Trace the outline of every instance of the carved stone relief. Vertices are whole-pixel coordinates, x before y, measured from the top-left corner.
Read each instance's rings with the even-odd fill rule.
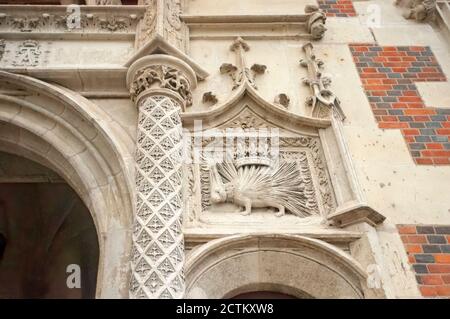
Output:
[[[336,204],[319,137],[299,136],[293,137],[280,137],[278,142],[279,152],[271,156],[271,145],[269,141],[266,147],[261,147],[259,143],[252,145],[251,139],[236,138],[236,142],[231,154],[228,148],[223,150],[228,159],[223,162],[211,162],[207,152],[212,149],[217,150],[217,145],[224,145],[228,142],[222,137],[204,137],[199,140],[195,138],[191,139],[192,160],[196,155],[201,159],[200,163],[189,164],[185,166],[186,186],[185,199],[188,217],[191,222],[198,221],[202,214],[213,214],[210,209],[218,204],[226,202],[235,204],[237,213],[244,211],[245,215],[251,214],[253,208],[263,208],[274,209],[278,217],[286,213],[295,215],[299,217],[318,216],[326,216],[335,210]],[[240,116],[230,121],[221,129],[224,135],[226,129],[238,128],[248,133],[256,129],[275,129],[271,125],[248,112],[244,111]],[[194,148],[200,144],[205,153],[194,155]],[[238,141],[243,142],[243,146]]]
[[[305,13],[306,13],[310,14],[309,18],[307,22],[307,31],[311,34],[311,38],[315,40],[319,40],[319,39],[323,38],[324,35],[326,30],[327,30],[325,26],[326,18],[325,14],[320,10],[318,6],[314,5],[307,5],[305,8]]]
[[[77,32],[90,33],[108,32],[115,33],[134,33],[139,19],[138,15],[134,13],[117,15],[111,15],[111,13],[99,11],[100,12],[91,12],[84,10],[80,12],[79,19],[75,12],[58,11],[54,10],[47,12],[32,12],[24,16],[23,14],[11,12],[0,14],[0,30],[11,32],[23,32],[32,33],[36,32],[57,33]]]
[[[35,67],[39,65],[42,52],[41,46],[40,46],[39,42],[32,40],[27,40],[19,45],[15,54],[15,58],[13,62],[13,66],[28,67]]]
[[[429,21],[434,19],[436,14],[436,0],[396,0],[395,4],[399,6],[407,8],[406,12],[402,15],[407,19],[414,19],[420,22]]]
[[[151,40],[154,36],[158,35],[165,39],[169,43],[184,52],[187,50],[187,26],[181,21],[180,16],[182,12],[182,5],[181,0],[168,0],[164,1],[158,0],[145,0],[143,4],[147,6],[146,11],[138,32],[137,42],[137,46],[140,47]]]
[[[341,121],[345,119],[345,115],[341,108],[339,100],[334,93],[330,90],[328,88],[331,83],[331,78],[327,77],[322,74],[322,69],[324,64],[322,60],[317,59],[313,51],[313,47],[311,43],[308,43],[303,46],[303,51],[305,52],[306,58],[301,60],[300,65],[308,69],[308,77],[303,79],[303,83],[310,87],[313,95],[307,99],[307,105],[312,106],[312,114],[314,117],[323,118],[329,117],[331,113],[338,117]]]

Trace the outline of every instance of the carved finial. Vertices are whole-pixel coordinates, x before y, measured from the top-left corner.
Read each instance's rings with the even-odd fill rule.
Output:
[[[211,105],[215,105],[218,101],[216,95],[211,92],[208,92],[204,93],[202,101],[204,103],[210,103]]]
[[[274,103],[277,104],[284,106],[285,108],[289,108],[288,107],[290,103],[290,99],[288,95],[283,93],[282,94],[278,94],[275,98]]]
[[[223,63],[220,68],[221,74],[229,74],[232,79],[234,83],[233,90],[237,88],[247,82],[254,88],[257,89],[255,79],[257,75],[264,74],[267,68],[265,65],[259,64],[253,64],[251,68],[248,68],[245,58],[245,52],[249,51],[250,47],[241,37],[237,37],[234,41],[230,48],[231,51],[235,52],[236,56],[236,65],[229,63]]]
[[[317,59],[313,52],[313,47],[311,43],[308,43],[303,46],[303,51],[305,52],[306,58],[301,60],[300,63],[303,67],[307,67],[308,71],[308,77],[303,79],[303,83],[310,86],[313,95],[306,100],[306,104],[312,107],[312,115],[318,117],[325,117],[329,116],[329,111],[331,111],[333,115],[336,115],[339,119],[344,120],[345,116],[340,106],[340,103],[338,99],[328,88],[331,83],[331,78],[329,77],[323,76],[321,70],[324,64],[321,60]]]

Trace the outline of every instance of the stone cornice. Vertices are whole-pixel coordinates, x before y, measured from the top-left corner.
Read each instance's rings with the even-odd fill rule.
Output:
[[[58,6],[54,5],[46,6],[35,6],[31,11],[29,6],[23,5],[0,5],[0,38],[25,38],[65,39],[84,38],[88,37],[97,39],[129,36],[134,38],[137,26],[144,14],[145,8],[141,6],[80,6],[80,20],[79,27],[72,28],[67,22],[73,12],[68,6]]]

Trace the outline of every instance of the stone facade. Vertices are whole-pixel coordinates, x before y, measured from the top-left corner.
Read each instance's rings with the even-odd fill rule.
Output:
[[[0,151],[27,159],[53,172],[76,192],[92,216],[98,236],[99,263],[96,284],[96,298],[229,298],[243,294],[263,291],[303,298],[392,298],[449,297],[448,234],[450,199],[441,194],[450,187],[450,152],[449,45],[448,2],[375,0],[367,1],[262,0],[235,1],[185,0],[141,0],[135,1],[63,1],[47,6],[12,6],[0,1]],[[20,176],[8,176],[8,180],[20,181]]]

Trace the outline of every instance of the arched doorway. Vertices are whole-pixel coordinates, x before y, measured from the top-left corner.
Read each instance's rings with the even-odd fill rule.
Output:
[[[14,155],[0,152],[0,298],[95,298],[99,253],[98,237],[90,212],[76,193],[54,172],[36,163]]]
[[[335,247],[319,240],[292,235],[266,234],[256,235],[237,235],[214,240],[192,251],[187,260],[186,271],[187,288],[186,293],[187,298],[210,298],[217,299],[239,297],[247,297],[254,293],[273,294],[279,297],[302,298],[364,298],[364,284],[366,275],[357,262],[348,255]]]
[[[0,93],[0,150],[31,160],[53,170],[75,191],[90,213],[98,235],[99,253],[96,293],[96,298],[128,298],[129,263],[131,252],[131,240],[133,209],[132,201],[133,187],[133,156],[134,142],[131,136],[101,108],[77,93],[59,86],[49,84],[31,77],[0,71],[0,85],[5,93]]]

